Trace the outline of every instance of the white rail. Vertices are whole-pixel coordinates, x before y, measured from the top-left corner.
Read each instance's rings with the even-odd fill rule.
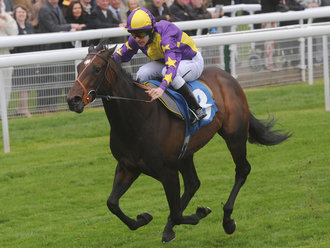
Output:
[[[314,18],[329,17],[330,7],[321,7],[317,8],[313,8],[302,11],[291,11],[283,13],[278,12],[274,13],[258,14],[254,15],[225,18],[210,19],[180,22],[175,23],[181,30],[189,30],[198,28],[203,29],[203,28],[216,27],[233,26],[245,24],[251,24],[267,22],[273,22],[295,20],[300,20]],[[129,35],[127,31],[122,28],[110,28],[106,29],[87,30],[76,32],[65,32],[41,34],[25,35],[23,40],[21,36],[9,36],[0,38],[0,48],[22,46],[67,42],[89,40],[114,37],[125,36]]]
[[[326,25],[314,26],[303,26],[299,27],[295,26],[273,29],[266,29],[228,33],[210,35],[206,36],[197,36],[193,38],[196,43],[197,47],[217,46],[229,44],[238,44],[258,41],[277,40],[295,38],[319,36],[326,35],[330,35],[330,24]],[[0,68],[12,66],[25,65],[36,63],[44,63],[61,61],[78,60],[84,58],[87,52],[87,47],[82,48],[75,48],[62,50],[54,50],[38,52],[4,55],[0,56]]]

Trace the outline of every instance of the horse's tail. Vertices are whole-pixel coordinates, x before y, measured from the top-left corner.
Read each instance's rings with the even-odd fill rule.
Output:
[[[270,146],[272,145],[276,145],[286,140],[292,136],[292,134],[287,132],[288,133],[282,133],[281,130],[271,130],[275,124],[275,119],[271,118],[265,121],[261,121],[256,118],[250,113],[249,122],[250,122],[249,129],[249,136],[248,141],[253,144],[258,144]]]

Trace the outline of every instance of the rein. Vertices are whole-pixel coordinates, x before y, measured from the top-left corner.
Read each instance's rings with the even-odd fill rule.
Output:
[[[153,102],[150,100],[146,100],[130,98],[117,96],[103,95],[97,95],[97,98],[101,98],[107,100],[107,101],[114,100],[126,100],[139,102],[143,102],[148,103]],[[132,82],[136,85],[144,89],[148,89],[150,88],[142,84],[136,82]]]
[[[94,102],[96,98],[101,98],[109,101],[112,100],[125,100],[141,102],[149,103],[153,101],[148,100],[136,99],[130,98],[117,96],[103,95],[98,95],[97,92],[100,87],[105,80],[109,82],[108,78],[107,77],[107,72],[109,68],[114,72],[115,72],[113,68],[111,67],[110,62],[107,58],[104,57],[99,54],[106,50],[102,49],[104,50],[101,50],[96,53],[90,53],[86,56],[90,55],[94,55],[87,65],[80,74],[76,80],[82,88],[84,93],[83,96],[83,101],[85,105]],[[90,90],[88,93],[86,88],[83,84],[80,79],[81,76],[85,71],[92,63],[95,59],[96,57],[100,57],[102,59],[106,62],[106,68],[104,72],[104,75],[103,79],[98,85],[95,90]],[[134,84],[144,89],[150,89],[147,86],[134,82]]]

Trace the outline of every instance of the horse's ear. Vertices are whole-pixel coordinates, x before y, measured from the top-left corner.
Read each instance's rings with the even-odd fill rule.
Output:
[[[102,39],[99,43],[96,48],[96,51],[101,51],[99,50],[107,49],[107,45],[111,43],[110,39],[108,38],[106,39]]]
[[[113,54],[116,49],[117,45],[115,45],[115,46],[109,49],[109,56],[113,55]]]
[[[88,53],[92,53],[95,52],[95,48],[93,44],[91,44],[88,49]]]

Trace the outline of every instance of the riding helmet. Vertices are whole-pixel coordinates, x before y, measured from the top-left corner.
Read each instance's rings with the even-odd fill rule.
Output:
[[[128,32],[132,33],[137,32],[148,31],[152,30],[156,22],[155,17],[151,14],[149,10],[145,8],[136,8],[136,9],[132,11],[130,15],[128,16],[126,28]]]

